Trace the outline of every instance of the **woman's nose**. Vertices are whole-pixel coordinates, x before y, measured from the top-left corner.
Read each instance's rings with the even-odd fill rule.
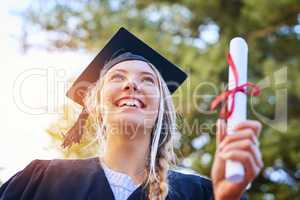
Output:
[[[133,80],[130,80],[126,81],[126,82],[123,89],[126,90],[130,90],[135,91],[139,90],[138,84]]]

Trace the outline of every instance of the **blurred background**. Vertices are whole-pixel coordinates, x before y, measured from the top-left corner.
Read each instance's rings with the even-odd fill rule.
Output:
[[[0,13],[1,29],[0,33],[1,95],[0,103],[1,107],[0,158],[0,185],[16,172],[22,169],[33,159],[73,158],[83,158],[97,155],[98,143],[91,143],[95,135],[87,123],[87,133],[81,142],[66,150],[60,147],[65,132],[71,127],[79,112],[80,108],[65,97],[65,93],[76,77],[89,63],[112,35],[122,26],[128,29],[186,71],[190,78],[185,82],[182,88],[173,95],[179,117],[178,126],[181,132],[180,143],[176,144],[176,150],[179,160],[179,166],[189,171],[209,176],[215,149],[215,123],[218,116],[216,112],[209,112],[210,101],[226,87],[228,69],[226,58],[230,40],[237,35],[245,38],[249,46],[248,67],[248,80],[257,84],[262,88],[262,94],[258,97],[248,97],[248,118],[263,122],[263,130],[260,139],[265,166],[261,174],[253,183],[247,195],[252,199],[260,199],[267,200],[300,199],[300,77],[300,12],[300,0],[261,0],[213,0],[209,1],[195,0],[170,1],[166,0],[155,1],[121,0],[81,0],[71,1],[13,0],[1,2]]]

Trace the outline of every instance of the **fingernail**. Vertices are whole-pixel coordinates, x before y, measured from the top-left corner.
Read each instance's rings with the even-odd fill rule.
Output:
[[[221,147],[219,147],[218,150],[218,152],[222,152],[223,148]]]
[[[219,145],[219,150],[220,152],[223,151],[224,147],[224,145],[222,144]]]

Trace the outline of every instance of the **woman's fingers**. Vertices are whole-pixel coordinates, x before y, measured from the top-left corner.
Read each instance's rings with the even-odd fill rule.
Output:
[[[217,127],[217,149],[215,158],[212,170],[212,178],[214,186],[215,191],[219,191],[218,196],[222,196],[222,191],[223,194],[231,196],[236,191],[243,191],[248,183],[252,181],[259,173],[263,166],[263,162],[261,157],[261,153],[258,146],[258,142],[257,137],[259,136],[261,129],[261,125],[258,121],[249,120],[239,123],[234,129],[235,134],[231,135],[227,135],[227,129],[226,124],[224,120],[218,120]],[[233,184],[225,180],[225,168],[226,160],[230,160],[240,162],[244,166],[245,170],[245,177],[244,181],[240,184]],[[227,192],[225,188],[229,188]]]
[[[237,124],[234,128],[235,131],[237,131],[245,129],[250,129],[248,128],[252,129],[256,136],[259,137],[262,127],[261,123],[259,121],[253,120],[248,120],[241,122]]]
[[[241,150],[232,150],[225,153],[226,152],[220,152],[220,156],[225,160],[231,160],[241,162],[245,168],[246,176],[246,177],[248,181],[252,181],[259,173],[261,169],[261,167],[256,164],[255,159],[250,152]]]
[[[227,145],[222,149],[222,153],[226,153],[235,150],[239,150],[246,151],[250,153],[251,153],[252,157],[253,157],[256,164],[257,165],[260,167],[263,167],[263,163],[261,154],[258,148],[252,141],[248,139],[243,139],[245,140],[236,141],[231,143]]]
[[[258,141],[256,135],[253,130],[254,129],[247,128],[242,130],[237,131],[237,133],[232,135],[227,135],[220,144],[219,147],[219,148],[223,148],[228,144],[233,142],[242,140],[247,139],[251,140],[254,144],[258,144]]]
[[[219,148],[216,149],[216,154],[213,165],[211,173],[211,177],[212,177],[214,183],[217,183],[223,180],[225,175],[225,161],[220,157],[218,155]],[[217,123],[216,138],[217,147],[224,139],[226,135],[226,125],[225,120],[221,119],[218,119]]]
[[[218,145],[222,142],[226,135],[226,124],[224,120],[222,119],[218,119],[217,122],[217,126],[216,137],[217,145]]]
[[[261,130],[261,125],[258,121],[248,120],[243,122],[242,122],[237,125],[234,130],[235,130],[236,134],[228,135],[224,136],[220,142],[218,146],[219,155],[222,159],[227,160],[232,160],[240,162],[243,164],[246,170],[246,175],[248,178],[248,180],[253,180],[257,175],[260,171],[263,166],[263,163],[261,153],[258,147],[258,142],[257,138]],[[226,135],[226,130],[224,132]]]

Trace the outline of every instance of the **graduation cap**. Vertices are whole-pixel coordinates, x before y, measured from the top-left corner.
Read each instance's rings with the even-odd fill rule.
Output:
[[[171,94],[175,92],[178,87],[182,84],[187,77],[187,74],[175,65],[134,35],[124,28],[122,26],[107,43],[104,47],[76,80],[67,92],[67,96],[77,103],[83,106],[83,110],[79,116],[77,121],[65,136],[62,146],[66,147],[70,146],[74,143],[79,143],[83,132],[82,127],[83,127],[88,116],[88,113],[84,105],[84,98],[88,91],[90,85],[95,83],[99,78],[100,72],[103,67],[108,65],[112,66],[120,62],[127,60],[141,60],[153,64],[158,70],[166,83]]]

